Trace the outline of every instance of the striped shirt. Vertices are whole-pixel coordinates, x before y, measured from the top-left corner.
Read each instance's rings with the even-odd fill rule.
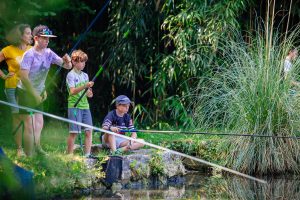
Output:
[[[107,129],[110,130],[110,127],[113,126],[118,128],[122,130],[133,130],[134,128],[133,122],[129,114],[126,113],[121,117],[117,115],[116,110],[112,110],[114,111],[110,111],[106,116],[103,122],[102,127],[103,129]],[[122,132],[118,134],[124,134],[126,133]]]

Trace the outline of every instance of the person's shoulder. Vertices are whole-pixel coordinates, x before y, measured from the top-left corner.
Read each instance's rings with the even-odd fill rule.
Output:
[[[34,48],[29,48],[28,50],[24,52],[24,58],[26,55],[26,57],[30,56],[34,56],[35,50],[34,52]]]
[[[50,54],[55,53],[52,49],[48,48],[45,48],[44,53]]]
[[[15,46],[13,45],[9,45],[5,47],[0,51],[7,53],[5,52],[11,52],[16,51],[19,49]]]
[[[125,113],[124,116],[124,118],[129,119],[131,119],[131,115],[127,113]]]
[[[112,111],[109,111],[106,115],[104,120],[109,119],[110,119],[110,120],[115,118],[115,110],[110,110]]]
[[[76,74],[73,69],[71,70],[67,73],[67,77],[70,77],[73,76],[71,77],[76,76]]]
[[[25,50],[26,51],[30,50],[30,48],[31,50],[33,46],[29,45],[28,45]]]
[[[82,72],[84,76],[88,76],[88,74],[86,72],[82,71],[80,72]]]

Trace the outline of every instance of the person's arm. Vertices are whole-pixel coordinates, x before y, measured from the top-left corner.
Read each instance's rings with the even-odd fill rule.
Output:
[[[93,97],[93,93],[92,88],[89,88],[86,94],[88,96],[86,97],[92,98]]]
[[[50,55],[52,59],[51,63],[54,64],[55,64],[62,67],[66,69],[71,69],[72,67],[71,59],[68,54],[66,54],[62,57],[59,56],[54,52],[50,49],[49,48],[50,54]]]
[[[111,131],[117,133],[119,132],[119,128],[114,126],[112,126],[113,118],[111,111],[109,114],[108,113],[104,120],[102,126],[103,129]]]
[[[133,124],[133,120],[131,119],[130,118],[129,125],[128,129],[130,130],[134,130],[135,129]],[[136,132],[132,132],[131,137],[132,138],[136,139],[137,137],[137,133]]]
[[[76,88],[74,87],[70,87],[70,95],[75,95],[82,91],[83,90],[87,88],[89,88],[93,86],[94,82],[90,82],[86,83],[86,84]]]
[[[36,104],[37,104],[41,103],[43,99],[33,87],[30,81],[28,76],[29,72],[29,70],[23,69],[21,69],[20,72],[20,78],[24,87],[28,93],[34,97],[36,102]]]
[[[5,74],[0,68],[0,77],[5,80],[8,78],[13,76],[15,74],[11,72],[10,73],[6,74]],[[4,61],[5,59],[4,53],[1,51],[0,54],[0,62]]]
[[[72,67],[71,59],[69,55],[67,54],[65,54],[62,58],[63,61],[61,66],[66,69],[71,69]]]
[[[0,68],[0,77],[5,80],[6,78],[6,76]],[[0,62],[4,61],[5,59],[4,55],[1,51],[0,53]]]

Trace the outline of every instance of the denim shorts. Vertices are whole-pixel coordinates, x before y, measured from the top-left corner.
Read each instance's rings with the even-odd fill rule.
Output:
[[[68,109],[68,119],[79,122],[92,126],[93,126],[91,113],[89,109],[88,109],[69,108]],[[81,127],[82,126],[70,123],[69,124],[69,132],[72,133],[81,133]],[[84,131],[90,131],[93,129],[84,127]]]
[[[7,99],[8,103],[9,103],[13,104],[18,105],[16,95],[16,89],[14,88],[7,88],[6,87],[5,92]],[[11,107],[11,110],[13,114],[15,114],[19,113],[19,108],[13,107]]]

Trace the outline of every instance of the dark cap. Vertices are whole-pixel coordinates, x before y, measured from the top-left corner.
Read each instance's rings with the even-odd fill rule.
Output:
[[[52,32],[47,26],[43,25],[40,25],[36,27],[33,30],[33,36],[37,36],[48,37],[57,37],[57,36],[52,34]]]
[[[122,95],[118,96],[115,100],[115,101],[117,105],[122,104],[130,104],[131,103],[130,99],[126,96],[125,95]]]

